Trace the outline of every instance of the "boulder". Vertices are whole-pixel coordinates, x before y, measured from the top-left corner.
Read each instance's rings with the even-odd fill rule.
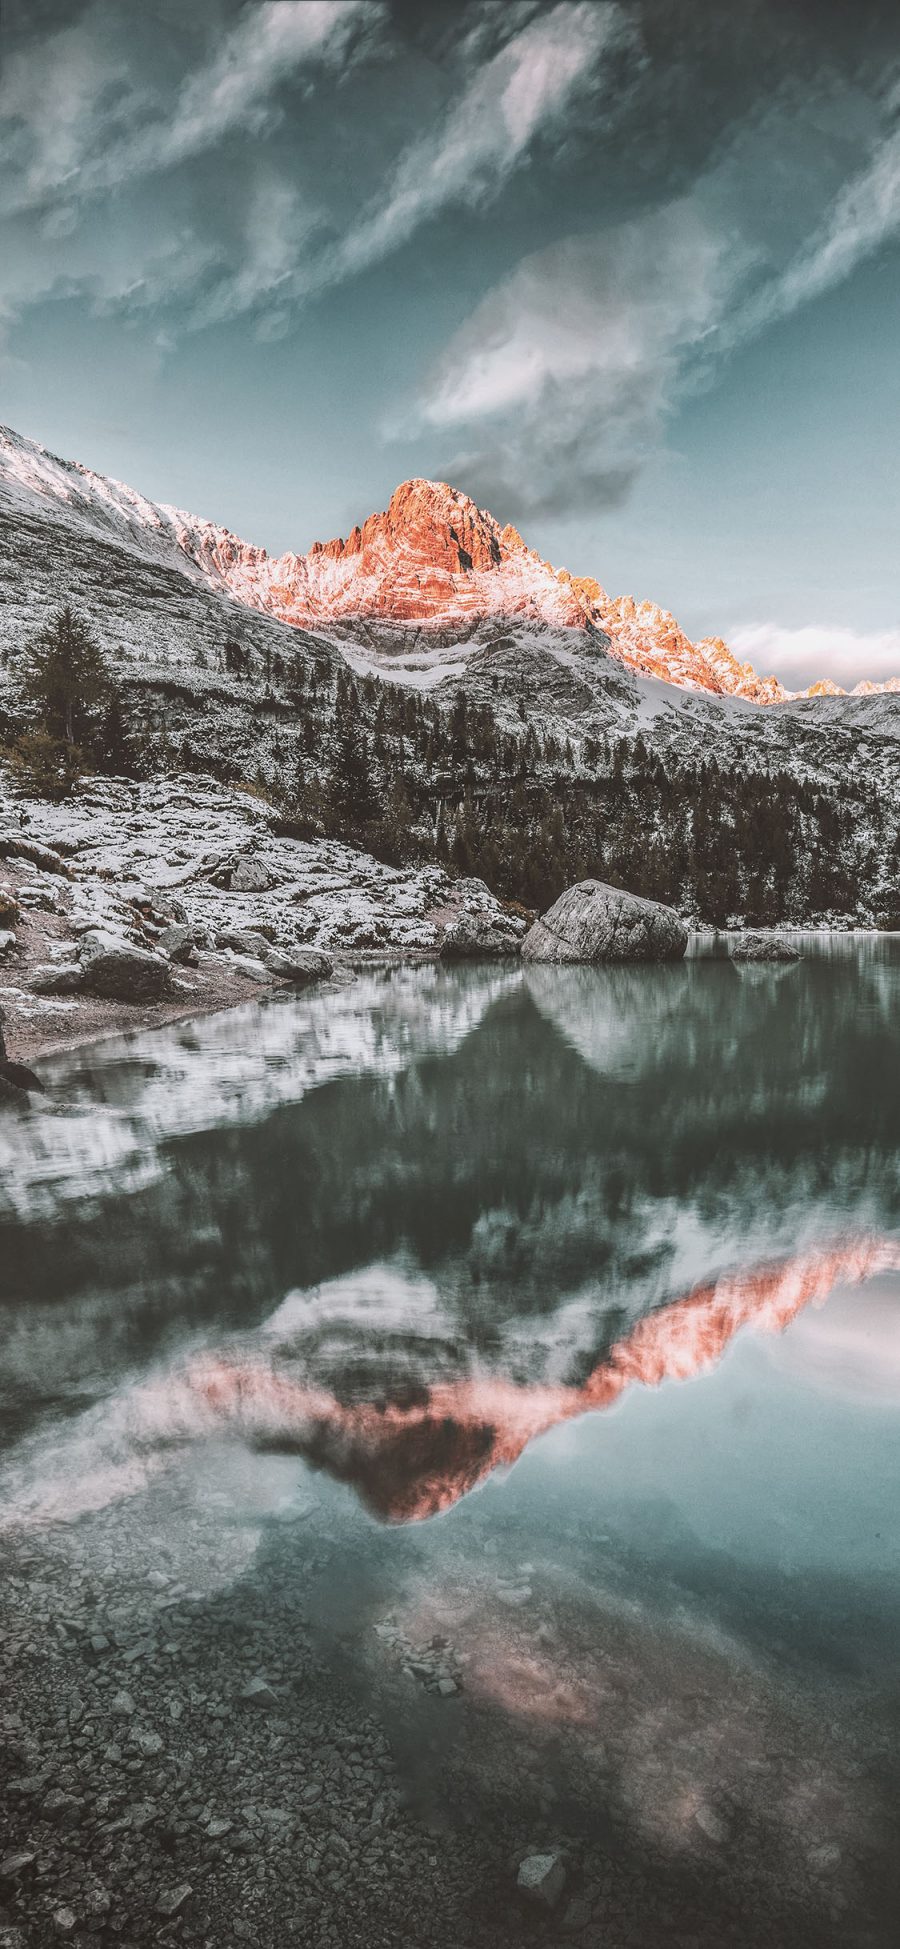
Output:
[[[156,947],[172,961],[182,965],[191,965],[197,962],[197,949],[193,932],[187,925],[180,923],[173,923],[164,927],[156,941]]]
[[[47,846],[26,838],[19,832],[0,833],[0,858],[23,858],[46,872],[71,877],[71,870],[59,852]]]
[[[160,955],[135,946],[114,935],[89,935],[84,936],[80,950],[82,988],[100,997],[124,1002],[156,1001],[169,991],[171,980],[170,963]]]
[[[251,929],[225,929],[217,931],[216,942],[219,947],[260,960],[266,960],[270,950],[270,942],[261,932]]]
[[[243,854],[225,861],[211,876],[214,884],[225,890],[252,893],[266,892],[271,884],[271,875],[261,861],[249,854]]]
[[[285,949],[273,949],[268,952],[266,964],[270,972],[297,986],[303,986],[332,976],[334,964],[330,956],[322,950],[310,947],[292,947]]]
[[[33,969],[28,979],[28,986],[32,993],[52,995],[70,995],[79,991],[83,983],[83,968],[79,962],[64,962],[66,963],[41,964]]]
[[[508,916],[498,909],[472,913],[462,911],[447,923],[441,940],[440,953],[443,959],[459,959],[518,954],[525,924]]]
[[[0,888],[0,930],[14,929],[20,917],[18,903],[14,895],[5,888]]]
[[[23,1108],[27,1107],[27,1097],[24,1092],[5,1080],[0,1072],[0,1111],[6,1109]]]
[[[10,1060],[7,1053],[2,1018],[0,1018],[0,1105],[7,1104],[23,1103],[30,1091],[44,1091],[44,1086],[34,1072],[23,1065]]]
[[[752,933],[743,936],[736,942],[732,950],[732,959],[739,962],[756,963],[794,963],[802,958],[799,948],[792,942],[776,934]]]
[[[187,923],[187,913],[182,903],[175,897],[163,891],[156,891],[144,893],[136,903],[145,917],[158,927],[167,927],[175,924],[182,925]]]
[[[271,972],[268,966],[261,959],[251,956],[237,953],[230,949],[226,951],[227,957],[227,965],[234,971],[248,979],[263,983],[268,982],[271,977]]]
[[[522,943],[523,960],[558,963],[652,962],[682,959],[688,939],[687,928],[673,909],[594,880],[586,880],[567,889],[544,915],[535,922]]]
[[[517,1887],[521,1895],[534,1905],[547,1910],[552,1910],[559,1900],[566,1882],[566,1871],[562,1857],[554,1852],[528,1855],[520,1864],[517,1879]]]
[[[271,877],[267,868],[258,860],[245,856],[238,861],[231,875],[231,889],[235,891],[248,892],[264,892],[271,886]]]

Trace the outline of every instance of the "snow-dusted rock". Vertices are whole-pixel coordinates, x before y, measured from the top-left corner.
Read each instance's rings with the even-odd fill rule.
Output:
[[[320,949],[298,947],[285,952],[275,949],[269,951],[266,963],[269,972],[298,986],[304,986],[315,981],[328,978],[333,972],[334,965],[330,956]]]
[[[518,954],[525,929],[524,923],[498,910],[470,913],[464,910],[451,920],[445,928],[441,944],[441,956],[445,959],[477,958],[487,956]]]
[[[190,965],[197,962],[197,946],[193,932],[186,924],[173,923],[163,928],[156,941],[157,949],[167,955],[170,960],[182,965]]]
[[[687,928],[673,909],[594,880],[587,880],[569,888],[531,928],[522,944],[522,958],[533,962],[579,963],[676,960],[683,958],[687,944]]]
[[[269,970],[265,962],[261,959],[229,950],[227,954],[228,963],[236,972],[251,980],[264,983],[271,979]]]
[[[113,1000],[129,1002],[158,1000],[168,992],[171,980],[170,965],[161,955],[135,946],[125,939],[103,933],[90,933],[83,938],[81,953],[81,987],[95,995]]]
[[[224,949],[230,949],[237,953],[262,961],[267,960],[271,947],[270,941],[261,933],[251,928],[227,928],[216,931],[216,945]]]
[[[33,969],[28,979],[28,986],[31,992],[40,995],[68,995],[76,993],[83,987],[84,971],[80,962],[42,964]]]
[[[802,958],[800,949],[785,937],[774,933],[756,932],[744,935],[736,941],[731,951],[733,960],[752,964],[771,963],[794,963]]]

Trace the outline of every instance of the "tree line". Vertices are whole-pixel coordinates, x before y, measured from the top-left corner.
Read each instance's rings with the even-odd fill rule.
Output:
[[[268,800],[283,828],[304,837],[332,835],[363,846],[391,865],[437,861],[456,874],[480,876],[498,893],[531,908],[544,909],[570,882],[593,875],[664,901],[715,925],[739,916],[755,926],[899,904],[900,842],[873,790],[849,776],[825,790],[782,768],[743,766],[652,750],[642,736],[611,736],[596,727],[577,741],[537,728],[522,706],[516,730],[499,725],[491,707],[459,692],[445,700],[301,655],[280,657],[229,638],[215,654],[226,687],[252,682],[254,723],[262,732],[257,768],[247,777],[246,751],[257,739],[246,735],[238,757],[207,733],[189,680],[168,685],[186,696],[181,737],[170,738],[164,709],[142,715],[134,685],[123,685],[84,621],[67,605],[25,646],[15,665],[19,722],[6,725],[6,753],[25,790],[62,797],[86,770],[138,778],[169,769],[205,771],[228,783],[248,784]]]

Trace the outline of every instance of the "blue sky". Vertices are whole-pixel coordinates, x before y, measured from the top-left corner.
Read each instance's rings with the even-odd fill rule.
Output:
[[[584,0],[416,0],[208,0],[192,11],[173,0],[5,0],[0,38],[0,417],[57,450],[280,551],[348,530],[412,473],[448,478],[517,526],[549,559],[670,607],[691,634],[717,633],[791,682],[900,673],[900,471],[900,11],[877,0]]]

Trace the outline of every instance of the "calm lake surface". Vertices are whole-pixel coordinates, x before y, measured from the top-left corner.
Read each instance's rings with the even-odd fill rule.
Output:
[[[13,1800],[8,1842],[38,1850],[10,1912],[37,1932],[65,1900],[79,1925],[101,1864],[120,1940],[157,1940],[160,1876],[193,1889],[171,1924],[172,1940],[285,1942],[886,1943],[896,1940],[900,1595],[900,941],[809,936],[799,966],[745,970],[708,955],[661,969],[406,968],[44,1061],[50,1106],[0,1125],[0,1549],[8,1570],[2,1602],[15,1769],[40,1787]],[[551,1922],[520,1905],[515,1864],[528,1849],[562,1854],[567,1882]],[[42,1796],[66,1711],[62,1790],[106,1803],[98,1823],[49,1827]],[[369,1742],[347,1779],[328,1759],[330,1712]],[[254,1907],[246,1937],[221,1926],[252,1860]],[[241,1687],[259,1676],[271,1690],[268,1713],[240,1712]],[[108,1714],[124,1686],[133,1706],[121,1738]],[[132,1857],[137,1802],[153,1806]]]

